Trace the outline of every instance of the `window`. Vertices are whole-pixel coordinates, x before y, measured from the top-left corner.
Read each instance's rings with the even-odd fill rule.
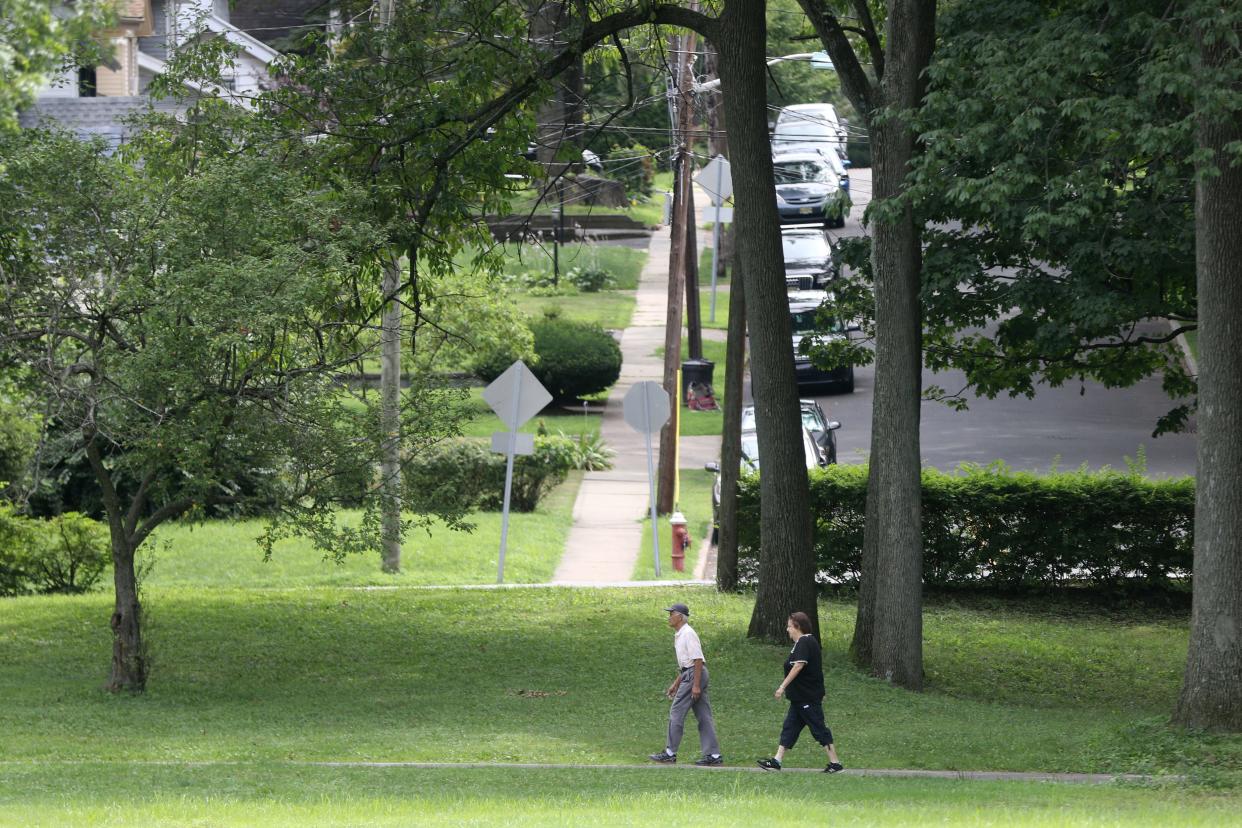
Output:
[[[96,68],[92,66],[85,66],[78,69],[78,80],[77,85],[79,97],[97,97],[97,83]]]

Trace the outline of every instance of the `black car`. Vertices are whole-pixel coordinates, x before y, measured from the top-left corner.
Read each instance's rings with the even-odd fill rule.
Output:
[[[832,301],[832,294],[826,291],[813,290],[788,293],[796,377],[799,386],[830,386],[851,394],[856,386],[853,366],[842,366],[826,369],[815,366],[809,355],[799,352],[803,338],[812,337],[821,340],[848,336],[849,328],[838,320],[830,320],[826,327],[825,320],[819,309]]]
[[[837,266],[834,261],[832,247],[824,231],[815,227],[789,228],[782,231],[782,247],[787,289],[806,290],[823,287],[837,275]]]

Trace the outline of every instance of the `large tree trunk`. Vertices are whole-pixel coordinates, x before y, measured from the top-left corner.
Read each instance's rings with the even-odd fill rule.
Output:
[[[135,551],[129,539],[114,532],[111,542],[114,573],[115,604],[110,624],[113,634],[113,653],[110,674],[105,688],[112,692],[141,692],[145,689],[148,667],[141,634],[141,610],[134,561]]]
[[[1225,152],[1226,145],[1242,141],[1242,122],[1216,114],[1202,115],[1197,122],[1197,145],[1204,152],[1196,187],[1195,221],[1198,312],[1198,442],[1192,619],[1186,672],[1174,719],[1186,727],[1242,731],[1242,509],[1242,392],[1242,229],[1238,224],[1242,211],[1242,166]],[[1225,40],[1207,45],[1199,32],[1202,65],[1215,70],[1231,58]]]
[[[867,619],[872,629],[871,670],[874,675],[915,690],[922,687],[921,601],[922,597],[921,472],[919,431],[921,396],[921,317],[919,307],[920,250],[918,234],[908,210],[893,221],[873,220],[873,268],[875,275],[876,320],[875,375],[867,527],[874,535],[874,604]],[[889,122],[875,127],[871,133],[875,155],[873,171],[873,198],[879,202],[900,192],[912,148],[912,138],[904,125]]]
[[[749,628],[750,636],[777,642],[787,640],[785,625],[789,612],[802,611],[817,619],[811,519],[789,314],[765,107],[758,104],[766,100],[765,41],[766,34],[765,3],[761,0],[730,0],[720,18],[718,48],[726,114],[729,126],[737,223],[736,255],[749,319],[753,394],[762,462],[761,487],[761,554],[756,601]]]
[[[717,541],[717,586],[720,591],[736,591],[739,582],[738,561],[738,507],[737,490],[741,462],[740,439],[743,398],[746,324],[744,292],[739,271],[735,269],[729,296],[728,338],[726,345],[725,385],[721,454],[721,490],[718,516],[719,530]]]
[[[381,447],[381,499],[382,571],[392,573],[400,572],[401,541],[400,522],[401,507],[400,422],[401,340],[402,305],[397,298],[401,283],[400,258],[396,253],[386,251],[383,255],[382,291],[385,301],[381,317],[381,402],[380,421],[383,443]],[[380,0],[378,26],[384,30],[390,29],[394,21],[396,0]],[[385,60],[391,51],[386,41],[384,48]]]
[[[397,297],[401,282],[400,262],[395,255],[387,254],[383,265],[384,271],[382,287],[386,299],[381,322],[381,431],[383,438],[381,461],[382,511],[382,570],[391,573],[399,572],[401,564],[401,539],[400,522],[402,503],[402,472],[400,458],[401,435],[400,426],[401,345],[402,306]]]
[[[915,148],[915,137],[908,123],[894,115],[879,115],[869,123],[873,148],[872,257],[876,302],[876,359],[867,526],[874,536],[874,605],[862,611],[873,630],[869,664],[872,674],[910,689],[922,689],[922,575],[920,419],[921,393],[921,233],[908,204],[895,214],[885,202],[901,195]],[[902,112],[919,107],[924,93],[923,73],[929,63],[934,36],[935,0],[890,0],[885,67],[879,94],[884,105]]]

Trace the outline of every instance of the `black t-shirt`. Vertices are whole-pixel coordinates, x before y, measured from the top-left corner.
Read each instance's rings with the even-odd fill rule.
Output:
[[[793,681],[786,686],[785,697],[792,702],[818,702],[825,696],[820,645],[812,635],[804,634],[796,641],[784,666],[784,672],[787,676],[796,662],[803,661],[805,665]]]

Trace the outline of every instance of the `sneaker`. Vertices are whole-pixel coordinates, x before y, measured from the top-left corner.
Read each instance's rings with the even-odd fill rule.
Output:
[[[676,763],[676,754],[671,755],[662,750],[660,752],[652,754],[648,757],[650,761],[661,763],[667,763],[671,764]]]
[[[782,767],[781,763],[774,758],[767,758],[765,759],[758,760],[757,764],[763,769],[769,771],[780,771]]]
[[[826,773],[831,774],[840,772],[844,770],[843,764],[834,762],[827,765],[823,772]]]
[[[694,763],[696,766],[718,766],[723,764],[723,760],[722,756],[715,756],[705,755]]]

